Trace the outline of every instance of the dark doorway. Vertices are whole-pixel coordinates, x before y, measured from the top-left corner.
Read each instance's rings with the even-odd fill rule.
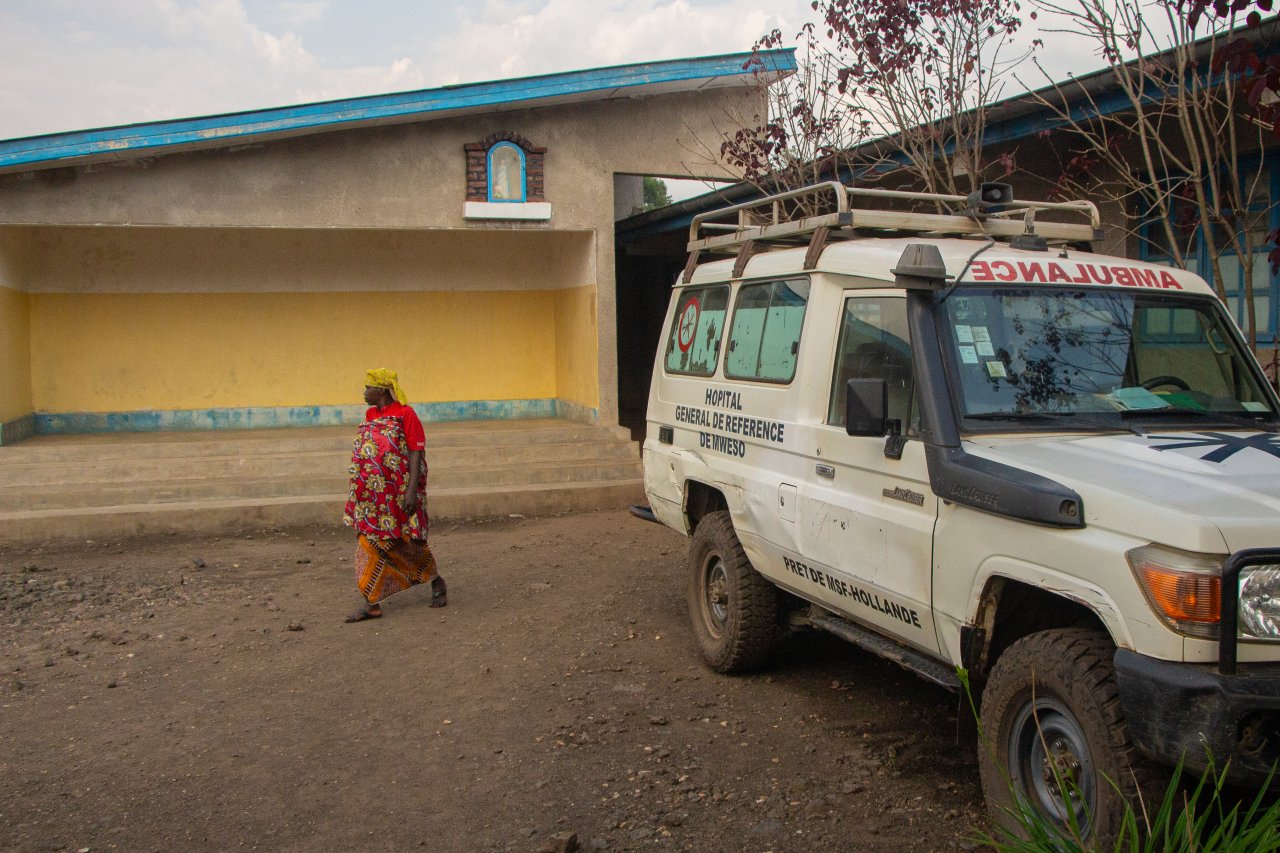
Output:
[[[645,434],[645,418],[653,364],[673,285],[685,266],[686,227],[638,238],[630,238],[620,222],[615,257],[619,424],[631,430],[633,440],[643,441]]]

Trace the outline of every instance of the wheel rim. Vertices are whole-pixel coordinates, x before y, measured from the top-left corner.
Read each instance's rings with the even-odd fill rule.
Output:
[[[1070,825],[1068,814],[1074,814],[1074,823],[1085,839],[1090,835],[1091,817],[1096,811],[1095,769],[1082,727],[1067,707],[1054,697],[1039,697],[1025,704],[1016,717],[1010,733],[1009,750],[1010,775],[1016,791],[1036,809],[1064,828]]]
[[[701,606],[704,622],[709,633],[716,638],[721,636],[728,617],[728,579],[723,560],[718,554],[712,553],[705,560],[701,574]]]

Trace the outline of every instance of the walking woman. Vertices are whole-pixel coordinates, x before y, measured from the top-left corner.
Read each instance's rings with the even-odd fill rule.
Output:
[[[349,623],[382,617],[380,601],[408,587],[430,581],[432,585],[431,607],[444,607],[447,603],[447,589],[427,542],[425,435],[420,419],[408,404],[394,371],[378,369],[368,371],[364,397],[369,406],[354,443],[349,497],[344,510],[344,523],[357,531],[355,574],[363,606],[345,618]]]

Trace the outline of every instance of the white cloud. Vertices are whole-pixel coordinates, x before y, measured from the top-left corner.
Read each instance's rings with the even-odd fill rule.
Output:
[[[792,32],[809,13],[807,0],[780,0],[769,5],[730,0],[486,0],[470,5],[430,2],[430,8],[347,0],[44,0],[38,3],[7,2],[0,37],[0,138],[207,114],[636,62],[742,51],[775,25]],[[364,22],[372,39],[349,28],[352,19]],[[396,45],[378,50],[387,32],[397,33]],[[401,33],[403,22],[415,25],[420,32]],[[314,52],[313,44],[325,45],[325,53]]]
[[[747,51],[762,34],[778,25],[786,32],[797,28],[809,11],[805,0],[786,0],[756,7],[728,0],[694,5],[686,0],[551,0],[539,3],[504,0],[488,0],[465,13],[459,31],[432,42],[432,55],[424,61],[430,76],[439,76],[449,82],[519,76],[644,61]]]
[[[286,0],[277,4],[276,9],[282,20],[291,26],[295,26],[322,20],[331,5],[327,0]]]
[[[92,4],[64,0],[16,5],[6,11],[6,25],[0,32],[0,138],[232,111],[426,86],[426,82],[412,59],[398,55],[379,65],[335,66],[308,51],[301,36],[289,30],[267,31],[252,21],[241,0],[105,0]],[[295,15],[323,14],[325,4],[292,4]]]

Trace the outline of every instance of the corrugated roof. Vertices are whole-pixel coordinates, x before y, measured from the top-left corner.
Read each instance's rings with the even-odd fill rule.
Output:
[[[1056,103],[1062,102],[1074,120],[1087,121],[1096,115],[1109,115],[1132,108],[1132,99],[1120,89],[1112,68],[1106,66],[1086,74],[1047,84],[1035,90],[1020,93],[986,105],[987,117],[984,144],[990,147],[1026,139],[1042,132],[1062,127],[1066,122],[1042,103],[1041,99]],[[669,206],[627,217],[618,221],[615,234],[618,243],[625,245],[650,236],[686,229],[696,214],[764,195],[759,188],[748,182],[740,182]],[[867,162],[904,157],[896,145],[897,136],[891,134],[862,143],[849,151],[852,160],[862,151]],[[1280,18],[1268,18],[1263,27],[1240,27],[1232,33],[1252,42],[1260,49],[1270,49]],[[1215,47],[1224,43],[1220,34],[1216,39],[1204,36],[1194,46],[1194,55],[1199,62],[1207,63]],[[836,179],[849,183],[856,167],[842,167]],[[1171,50],[1149,53],[1153,57],[1167,56]]]
[[[749,85],[757,72],[772,81],[796,71],[794,49],[642,63],[338,100],[217,115],[75,131],[0,141],[0,173],[32,170],[222,146],[367,126],[424,121],[475,113],[540,107],[558,104],[695,91],[710,88]],[[750,65],[753,56],[759,57],[762,65]]]

